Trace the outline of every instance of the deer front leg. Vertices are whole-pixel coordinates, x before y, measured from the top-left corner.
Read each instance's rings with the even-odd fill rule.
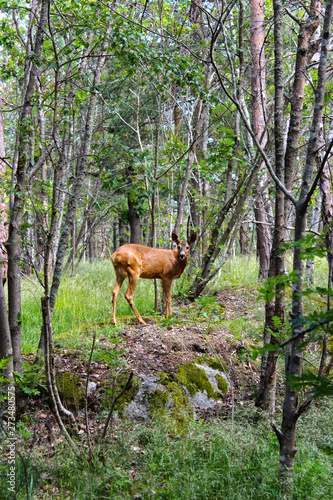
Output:
[[[136,308],[134,304],[133,297],[134,291],[138,281],[139,277],[135,272],[129,271],[128,274],[129,284],[126,292],[125,297],[133,311],[135,315],[140,323],[146,325],[146,323],[141,316]]]
[[[172,314],[171,295],[171,290],[172,280],[168,279],[161,280],[162,282],[162,288],[166,306],[165,318]]]

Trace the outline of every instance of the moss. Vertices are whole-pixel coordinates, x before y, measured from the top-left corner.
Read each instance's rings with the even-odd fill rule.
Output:
[[[159,383],[163,385],[167,385],[173,381],[171,377],[169,375],[164,372],[157,372],[157,374],[159,378]]]
[[[56,376],[56,384],[60,395],[65,402],[68,407],[74,409],[83,408],[84,404],[84,394],[85,390],[79,386],[80,380],[78,376],[70,372],[63,372]]]
[[[186,387],[192,397],[199,391],[203,392],[206,391],[208,397],[214,399],[218,399],[219,395],[214,389],[208,378],[208,377],[204,369],[198,367],[193,363],[186,363],[188,364],[181,365],[177,374],[178,383]]]
[[[217,374],[215,377],[216,377],[217,381],[218,387],[222,394],[227,394],[228,392],[229,386],[227,382],[224,377],[221,376]]]
[[[327,345],[328,353],[331,354],[333,353],[333,335],[329,335],[331,336],[329,337]]]
[[[198,364],[205,364],[212,368],[213,369],[221,371],[221,369],[225,369],[227,368],[223,362],[223,361],[205,354],[203,357],[196,357],[194,361]]]
[[[169,432],[184,433],[188,428],[189,424],[193,419],[193,410],[190,406],[188,398],[180,386],[174,381],[164,372],[159,372],[160,382],[163,388],[152,392],[147,395],[150,407],[151,417],[161,419],[166,423]]]
[[[156,389],[156,390],[147,394],[147,398],[149,403],[150,409],[150,413],[153,418],[165,416],[165,408],[170,398],[170,395],[167,390],[160,390]]]

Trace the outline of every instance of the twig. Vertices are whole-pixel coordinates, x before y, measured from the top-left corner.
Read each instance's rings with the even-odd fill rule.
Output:
[[[126,384],[119,394],[113,398],[113,399],[109,413],[106,421],[101,439],[102,442],[105,438],[106,434],[109,423],[112,416],[115,405],[118,400],[126,391],[129,387],[130,384],[133,377],[133,372],[131,372]]]

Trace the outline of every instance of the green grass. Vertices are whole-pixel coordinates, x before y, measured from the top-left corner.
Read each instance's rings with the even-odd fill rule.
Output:
[[[231,287],[256,287],[258,284],[258,262],[254,256],[252,256],[249,262],[248,256],[238,256],[235,258],[230,258],[217,274],[217,275],[212,282],[211,286],[215,289],[220,290],[227,289]]]
[[[73,455],[64,443],[59,443],[54,450],[45,443],[42,451],[34,446],[28,465],[28,487],[31,498],[38,499],[128,499],[139,498],[147,500],[214,500],[277,499],[278,459],[278,444],[275,434],[271,431],[269,422],[252,410],[237,409],[234,422],[217,420],[205,423],[201,421],[192,424],[187,434],[179,436],[170,435],[160,423],[149,425],[118,421],[117,430],[102,449],[95,451],[93,467],[89,467],[87,449],[78,457]],[[298,450],[295,461],[294,500],[320,500],[333,498],[332,453],[326,452],[329,444],[332,448],[333,422],[333,402],[323,401],[313,406],[299,424]],[[5,490],[5,474],[0,480],[0,491],[4,500],[11,498]],[[22,464],[17,460],[17,477],[24,476]],[[17,499],[26,498],[24,480]],[[21,450],[25,457],[29,451]]]

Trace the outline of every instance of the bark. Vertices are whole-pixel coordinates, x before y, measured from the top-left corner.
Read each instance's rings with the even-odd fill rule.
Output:
[[[133,179],[135,178],[135,171],[131,165],[126,168],[126,170],[128,181],[128,185],[129,191],[127,196],[128,210],[128,220],[130,228],[130,243],[141,244],[141,225],[139,213],[139,201],[136,195],[132,186]]]
[[[322,202],[322,197],[323,195],[320,184],[318,191],[315,201],[315,204],[312,209],[312,213],[310,225],[309,229],[315,233],[319,234],[321,219],[320,221]],[[314,260],[310,259],[306,259],[305,278],[305,285],[310,288],[313,284],[314,264]],[[320,158],[324,155],[322,154],[318,155],[319,162],[319,166],[321,162]],[[320,152],[323,152],[322,148]]]
[[[247,223],[243,223],[240,227],[239,234],[239,238],[240,252],[243,256],[248,254],[249,239],[248,236],[248,225]]]
[[[332,288],[333,280],[333,207],[332,184],[331,174],[328,162],[326,162],[320,181],[320,191],[322,194],[321,198],[322,204],[321,210],[324,228],[326,229],[325,241],[327,253],[327,257],[329,270],[328,275],[328,289]],[[323,340],[321,361],[319,371],[319,376],[323,376],[327,353],[327,347],[329,335],[329,331],[328,329],[324,336]],[[330,144],[333,139],[333,102],[331,106],[330,124],[328,136],[328,143]],[[331,295],[327,294],[327,311],[331,311]],[[325,376],[328,375],[330,369],[329,365],[325,371]]]
[[[304,97],[304,91],[306,79],[306,68],[310,57],[312,56],[311,39],[319,25],[322,6],[320,1],[316,0],[311,0],[308,18],[304,21],[299,21],[299,32],[297,46],[295,68],[295,74],[290,104],[290,117],[285,156],[285,185],[288,191],[291,191],[296,169],[298,151],[302,128]],[[286,197],[285,204],[285,213],[287,218],[290,208],[290,202]],[[285,224],[288,225],[288,219]]]
[[[8,256],[8,298],[9,322],[11,334],[15,371],[22,372],[21,349],[21,290],[20,267],[22,244],[22,235],[21,228],[23,220],[25,193],[27,185],[27,179],[30,150],[30,118],[33,104],[32,103],[36,87],[36,83],[39,72],[39,67],[46,30],[49,5],[49,0],[43,0],[41,4],[37,30],[34,48],[34,57],[31,63],[27,61],[25,77],[27,83],[25,94],[23,98],[19,120],[18,129],[19,133],[18,137],[16,181],[13,204],[9,225],[9,233],[7,246]]]
[[[0,266],[0,360],[12,358],[12,348],[10,332],[9,324],[8,319],[8,314],[4,289],[2,285],[2,266]],[[4,371],[4,375],[8,380],[13,381],[13,361],[14,360],[10,359]]]
[[[188,186],[191,173],[192,166],[194,161],[194,156],[195,154],[192,148],[188,154],[186,169],[181,188],[178,199],[178,204],[176,221],[174,227],[174,231],[178,234],[180,233],[180,229],[183,222],[184,209],[187,191]]]
[[[1,159],[5,157],[4,123],[3,122],[2,104],[2,100],[0,96],[0,180],[3,179],[3,182],[0,182],[0,266],[2,269],[2,277],[0,281],[0,287],[4,283],[7,277],[7,253],[5,248],[5,244],[8,238],[7,215],[8,208],[8,204],[6,200],[5,193],[1,187],[4,183],[7,168],[5,162]]]
[[[257,253],[259,260],[259,275],[258,277],[259,281],[262,281],[268,277],[269,265],[271,246],[271,236],[269,228],[270,226],[265,206],[264,199],[261,193],[261,187],[259,190],[255,189],[256,202],[254,206],[254,211],[256,223],[257,243]],[[258,186],[259,182],[258,177],[254,185]]]
[[[283,183],[284,177],[284,123],[283,119],[284,105],[283,52],[283,9],[281,1],[277,0],[274,3],[274,37],[275,71],[274,79],[275,87],[274,131],[275,135],[275,169],[276,175]],[[275,397],[278,351],[266,351],[262,358],[259,394],[255,405],[260,406],[274,418],[275,412]],[[275,210],[275,221],[272,246],[270,254],[269,277],[279,276],[284,274],[284,259],[281,250],[285,235],[284,214],[284,194],[276,183]],[[273,344],[278,343],[276,336],[278,330],[273,321],[274,316],[278,317],[283,325],[285,308],[284,291],[281,286],[276,286],[276,295],[272,301],[266,301],[265,310],[264,345],[268,343]]]
[[[137,211],[137,203],[136,201],[132,201],[130,197],[128,197],[129,218],[130,232],[130,243],[140,244],[141,242],[141,228],[140,217]]]
[[[315,182],[311,185],[313,171],[320,133],[326,80],[326,72],[328,45],[332,15],[332,0],[328,0],[326,4],[319,65],[318,72],[318,80],[315,98],[313,118],[307,150],[305,166],[302,181],[300,196],[296,206],[295,235],[295,243],[305,236],[307,208],[315,187]],[[294,459],[296,452],[296,422],[308,405],[306,401],[299,406],[298,402],[299,396],[297,390],[287,383],[283,408],[282,430],[276,429],[276,433],[280,443],[279,498],[292,498],[292,479],[294,467]],[[303,262],[300,256],[301,251],[300,246],[296,246],[294,250],[293,271],[297,273],[299,278],[293,287],[292,306],[292,330],[293,340],[290,345],[290,350],[286,357],[286,367],[285,371],[286,377],[300,377],[303,369],[303,351],[298,348],[303,341],[302,331],[303,327],[297,323],[297,319],[303,315],[303,298],[301,294],[303,287]],[[317,173],[316,182],[321,172]]]
[[[306,23],[300,23],[296,61],[296,69],[291,102],[291,110],[287,143],[285,155],[284,149],[283,100],[283,57],[282,6],[281,1],[274,1],[275,18],[274,22],[275,58],[275,153],[276,175],[280,180],[285,182],[286,187],[290,192],[296,166],[296,156],[300,135],[303,104],[306,65],[310,52],[310,39],[318,26],[319,20],[316,2],[312,2],[310,14]],[[286,222],[288,218],[289,204],[276,182],[276,193],[275,224],[270,262],[269,277],[284,275],[284,262],[283,255],[280,251],[286,236]],[[262,357],[260,387],[256,405],[261,406],[273,416],[275,409],[275,386],[277,355],[276,351],[269,351]],[[272,321],[274,316],[278,317],[283,325],[285,308],[283,287],[276,285],[276,298],[271,302],[266,302],[265,316],[264,343],[277,343],[276,335],[277,329]]]
[[[251,0],[251,65],[252,69],[251,78],[252,106],[252,118],[253,132],[264,148],[267,141],[265,112],[266,104],[266,67],[264,43],[265,36],[264,4],[263,0]],[[257,225],[257,247],[259,259],[259,280],[263,280],[268,276],[269,264],[269,259],[271,244],[271,238],[262,187],[258,177],[255,184],[255,190],[256,202],[254,208],[255,220],[259,222]]]

